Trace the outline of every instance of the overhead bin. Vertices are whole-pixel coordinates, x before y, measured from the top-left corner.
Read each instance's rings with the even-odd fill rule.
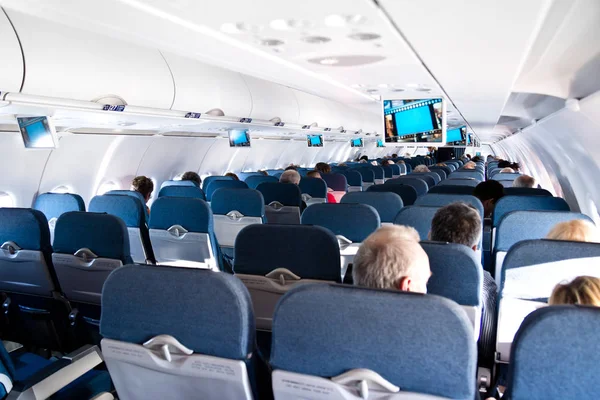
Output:
[[[216,67],[170,53],[163,53],[173,75],[176,91],[175,100],[172,107],[173,110],[190,111],[203,113],[216,108],[223,110],[226,116],[248,117],[252,109],[252,98],[249,90],[241,74],[225,69]]]
[[[298,104],[291,88],[271,82],[245,75],[242,76],[252,96],[252,109],[250,117],[265,120],[269,120],[275,117],[279,117],[283,123],[297,123],[299,114],[298,109]]]
[[[23,59],[19,42],[14,30],[5,14],[0,11],[0,53],[2,56],[2,62],[0,62],[0,92],[19,92],[22,83],[24,71]]]
[[[27,72],[22,93],[32,95],[88,101],[117,97],[121,98],[129,105],[163,109],[170,109],[174,98],[174,85],[168,66],[158,50],[133,45],[124,41],[55,23],[12,11],[7,11],[23,46]]]
[[[337,128],[340,124],[339,120],[330,109],[330,105],[328,100],[294,89],[292,90],[297,102],[299,110],[299,117],[298,122],[301,124],[309,124],[316,122],[319,127]]]

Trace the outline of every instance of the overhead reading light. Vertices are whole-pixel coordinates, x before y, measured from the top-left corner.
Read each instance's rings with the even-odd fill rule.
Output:
[[[324,22],[326,26],[331,27],[344,27],[347,25],[356,25],[364,23],[366,21],[366,17],[358,14],[352,15],[342,15],[334,14],[325,18]]]
[[[219,108],[215,108],[205,112],[205,114],[213,116],[225,116],[225,114],[223,110]]]
[[[283,19],[277,19],[272,21],[271,21],[269,25],[272,29],[277,30],[282,30],[282,31],[294,29],[304,29],[312,27],[314,24],[312,21],[291,19],[287,20]]]
[[[258,43],[264,46],[271,47],[280,46],[284,44],[285,44],[285,42],[281,40],[277,39],[258,39]]]
[[[250,24],[245,22],[239,22],[237,23],[225,23],[221,25],[221,31],[227,33],[231,34],[248,33],[256,33],[260,32],[263,28],[259,25]]]
[[[310,44],[321,44],[326,43],[331,41],[331,38],[323,36],[307,36],[300,39],[303,41]]]

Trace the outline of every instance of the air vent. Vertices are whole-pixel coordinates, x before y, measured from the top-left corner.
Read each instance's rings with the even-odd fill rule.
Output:
[[[206,112],[205,114],[213,116],[225,116],[225,114],[223,110],[219,108],[215,108]]]
[[[355,33],[348,36],[351,39],[361,41],[366,41],[375,40],[380,38],[382,37],[378,34],[374,33],[360,32],[362,33]]]
[[[111,94],[107,95],[100,96],[92,100],[92,102],[94,102],[105,105],[117,106],[120,105],[127,105],[127,103],[122,97],[115,95],[109,95]]]
[[[321,44],[326,43],[331,41],[331,38],[323,36],[308,36],[301,39],[303,41],[310,44]]]

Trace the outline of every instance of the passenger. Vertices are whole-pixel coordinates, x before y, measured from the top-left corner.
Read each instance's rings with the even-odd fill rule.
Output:
[[[181,177],[181,181],[190,181],[194,183],[197,187],[200,187],[202,181],[200,177],[197,173],[192,171],[189,171],[184,173]]]
[[[393,158],[397,158],[398,156],[398,154],[394,153],[394,155],[393,153],[391,157]]]
[[[337,166],[342,167],[346,167],[349,166],[345,163],[341,163]]]
[[[327,187],[328,192],[327,193],[327,202],[330,203],[337,203],[337,202],[335,198],[331,192],[333,192],[332,188]],[[313,170],[314,171],[310,171],[307,173],[307,177],[314,178],[322,179],[322,177],[319,171]]]
[[[291,164],[289,166],[285,168],[285,171],[292,170],[297,171],[297,170],[299,167],[295,165]]]
[[[537,187],[537,184],[536,179],[528,175],[522,175],[518,177],[513,181],[513,187],[529,188],[533,188]]]
[[[405,161],[404,160],[400,160],[395,164],[405,164]]]
[[[239,178],[235,173],[229,172],[224,175],[226,176],[234,178],[232,179],[238,181],[239,181]]]
[[[427,293],[427,282],[431,274],[428,256],[418,242],[418,233],[412,228],[401,226],[385,226],[377,230],[364,240],[354,257],[353,266],[353,275],[354,285],[379,289],[392,289],[404,291]]]
[[[476,163],[481,161],[482,160],[480,156],[477,156],[473,157],[471,161],[475,162]]]
[[[282,183],[291,183],[297,185],[299,184],[301,177],[299,173],[294,169],[286,169],[282,174],[280,177],[279,182]]]
[[[515,170],[509,167],[504,167],[506,168],[501,169],[500,173],[515,173]]]
[[[261,170],[257,171],[257,172],[265,176],[269,176],[267,172],[264,170]]]
[[[447,164],[445,163],[437,163],[436,166],[447,167]]]
[[[517,172],[520,168],[520,165],[517,163],[512,163],[508,161],[504,160],[503,160],[498,163],[498,168],[510,168],[514,170],[513,172]]]
[[[546,239],[571,241],[600,243],[600,232],[596,226],[590,222],[585,220],[580,220],[578,219],[559,223],[553,227],[546,237]]]
[[[368,162],[369,159],[367,155],[364,155],[360,157],[359,160],[365,160],[363,161]]]
[[[135,191],[141,194],[144,198],[146,204],[150,200],[152,193],[154,189],[154,185],[153,181],[149,178],[145,176],[138,176],[133,179],[131,186],[131,190]],[[150,210],[148,206],[146,205],[147,210],[149,215]]]
[[[471,160],[471,155],[470,154],[466,154],[465,157],[470,160]]]
[[[417,165],[413,170],[413,172],[417,173],[430,172],[431,172],[427,166],[425,165]]]
[[[316,163],[315,170],[320,172],[322,174],[327,174],[331,173],[331,167],[329,164],[322,162]]]
[[[583,305],[600,307],[600,279],[590,276],[579,276],[568,283],[556,285],[548,301],[548,305]]]
[[[498,200],[504,196],[504,189],[503,185],[499,182],[494,180],[489,180],[481,183],[476,186],[472,194],[479,199],[482,203],[484,207],[484,215],[486,218],[490,217],[494,209],[495,205]]]
[[[369,162],[363,159],[361,159],[357,162],[363,164],[365,164]]]
[[[463,169],[470,170],[475,170],[476,168],[476,163],[472,161],[468,161],[463,167]]]

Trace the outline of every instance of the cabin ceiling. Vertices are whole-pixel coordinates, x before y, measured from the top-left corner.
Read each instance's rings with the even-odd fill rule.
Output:
[[[544,117],[544,110],[555,110],[560,99],[590,91],[588,81],[600,82],[597,75],[600,58],[598,48],[600,4],[597,0],[502,0],[455,1],[437,0],[306,0],[300,1],[270,0],[223,0],[211,2],[191,0],[0,0],[1,6],[66,24],[172,52],[356,106],[377,109],[379,98],[408,98],[446,94],[451,100],[448,123],[456,127],[465,121],[484,142],[494,142],[513,132],[532,118]],[[522,109],[529,93],[542,106]],[[537,95],[552,96],[545,101]]]

